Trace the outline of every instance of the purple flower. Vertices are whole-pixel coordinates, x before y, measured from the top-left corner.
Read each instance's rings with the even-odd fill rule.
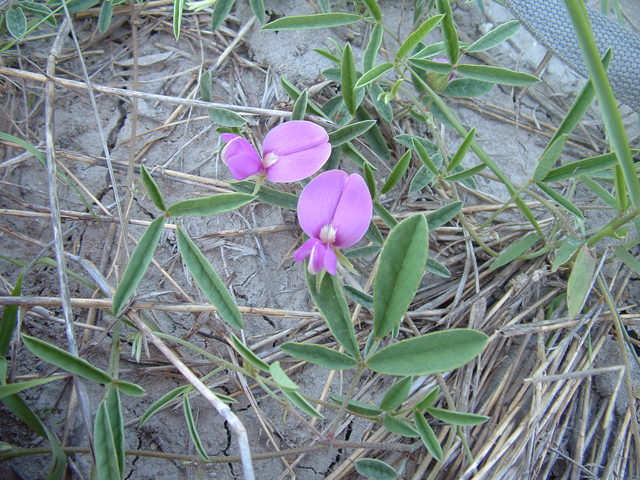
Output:
[[[307,121],[290,121],[277,126],[268,133],[264,140],[262,158],[247,140],[235,134],[221,134],[222,138],[227,144],[221,152],[222,161],[228,166],[234,179],[243,181],[249,177],[255,177],[260,182],[265,178],[274,182],[292,182],[301,180],[308,177],[314,173],[324,164],[331,154],[331,146],[328,142],[328,135],[322,127]]]
[[[309,257],[308,270],[313,275],[325,270],[335,276],[337,261],[336,249],[352,246],[360,240],[368,229],[372,216],[372,200],[368,189],[362,177],[357,174],[347,175],[344,171],[332,170],[320,175],[310,182],[301,193],[298,205],[298,216],[301,227],[310,238],[294,254],[295,261],[300,262]]]

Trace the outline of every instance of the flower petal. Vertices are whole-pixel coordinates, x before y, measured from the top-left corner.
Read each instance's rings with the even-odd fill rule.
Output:
[[[324,261],[324,266],[329,274],[333,275],[337,274],[336,273],[337,261],[337,256],[335,252],[332,247],[328,246],[325,256]]]
[[[267,179],[274,182],[293,182],[301,180],[310,176],[320,169],[331,155],[331,146],[328,142],[316,147],[282,156],[278,156],[277,161],[267,168]]]
[[[325,257],[327,252],[327,248],[322,243],[318,241],[313,247],[311,251],[309,260],[308,265],[308,270],[310,274],[315,275],[319,273],[325,266]]]
[[[303,121],[288,121],[274,128],[266,135],[263,145],[263,156],[272,152],[280,156],[302,151],[328,143],[328,135],[322,127],[311,122],[302,120]]]
[[[359,241],[368,229],[372,216],[372,200],[366,184],[360,175],[353,174],[349,176],[335,211],[332,224],[336,232],[336,239],[333,245],[338,248],[344,248],[353,245]]]
[[[223,134],[222,137],[225,141],[229,138],[229,141],[223,149],[221,153],[221,159],[229,168],[234,179],[239,180],[243,180],[250,176],[258,174],[259,175],[264,174],[264,168],[260,156],[250,143],[244,138],[231,134]]]
[[[314,246],[319,243],[321,245],[323,244],[320,240],[313,238],[309,238],[293,255],[295,262],[300,262],[304,260],[309,257]]]
[[[332,221],[337,206],[348,177],[346,173],[339,170],[331,170],[320,175],[311,181],[305,188],[300,196],[298,204],[298,216],[301,228],[310,237],[319,239],[321,229]]]

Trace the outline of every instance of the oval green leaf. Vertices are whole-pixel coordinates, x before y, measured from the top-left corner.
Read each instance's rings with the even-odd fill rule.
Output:
[[[421,58],[413,58],[413,57],[408,60],[412,65],[425,70],[441,74],[451,74],[453,71],[453,66],[448,63],[443,63]]]
[[[115,381],[114,379],[114,384],[118,390],[125,394],[129,396],[140,397],[144,396],[146,393],[144,389],[137,384],[125,381],[119,380]]]
[[[434,231],[454,218],[461,212],[463,204],[461,201],[455,201],[444,206],[426,216],[429,231]]]
[[[7,29],[12,36],[20,40],[25,34],[27,30],[27,22],[26,17],[22,9],[17,7],[15,8],[10,8],[6,11],[5,24],[6,22]]]
[[[261,359],[255,354],[233,333],[231,333],[230,339],[233,346],[240,355],[247,361],[253,365],[266,373],[270,373],[270,368],[268,364]]]
[[[482,81],[469,78],[458,78],[450,81],[448,85],[442,93],[442,95],[457,98],[472,98],[481,96],[493,90],[495,83]]]
[[[615,152],[599,156],[592,157],[578,161],[569,163],[560,167],[550,170],[544,180],[546,182],[554,182],[568,179],[579,176],[589,175],[612,167],[618,164],[618,159]]]
[[[434,179],[434,175],[422,164],[412,179],[410,185],[409,192],[412,193],[422,190],[426,186]]]
[[[281,30],[301,30],[308,29],[329,28],[352,24],[360,21],[362,17],[358,15],[343,13],[325,13],[321,14],[300,16],[291,16],[280,18],[263,26],[262,30],[276,31]]]
[[[350,400],[347,406],[347,410],[360,415],[372,417],[376,417],[382,414],[383,412],[381,409],[374,405],[359,401],[355,400]],[[344,397],[335,394],[331,394],[331,398],[337,405],[342,405],[344,401]]]
[[[383,205],[376,201],[373,201],[373,207],[374,211],[383,221],[391,230],[399,223],[387,209]]]
[[[363,0],[366,5],[374,18],[376,20],[379,22],[382,20],[383,15],[379,6],[377,2],[377,0]]]
[[[281,367],[279,362],[277,361],[270,365],[270,372],[274,380],[282,390],[292,391],[296,391],[300,388],[289,378]]]
[[[120,469],[118,463],[117,453],[106,405],[106,400],[101,401],[96,413],[94,431],[94,450],[96,462],[96,469],[98,480],[113,480],[120,479]]]
[[[517,72],[504,68],[482,65],[459,64],[456,69],[459,74],[472,79],[512,86],[525,86],[534,84],[540,82],[539,78],[523,72]]]
[[[374,120],[366,120],[364,121],[350,124],[333,132],[329,133],[329,141],[333,148],[356,138],[371,128],[377,122]]]
[[[382,248],[378,245],[372,245],[370,246],[362,247],[354,249],[348,251],[344,254],[346,258],[353,259],[370,256],[377,255]],[[373,305],[370,306],[373,308]]]
[[[344,285],[344,291],[351,299],[372,310],[373,308],[373,297],[350,285]],[[379,251],[379,247],[374,247],[377,248]]]
[[[341,70],[341,78],[343,98],[347,109],[351,115],[354,115],[357,107],[357,95],[355,89],[355,85],[357,80],[354,57],[351,46],[348,42],[343,51]]]
[[[190,215],[207,216],[234,210],[243,206],[253,201],[256,197],[253,195],[241,193],[223,193],[201,198],[180,201],[170,206],[168,210],[169,215],[173,217],[178,217]]]
[[[408,218],[391,230],[380,256],[379,266],[374,283],[374,331],[377,339],[381,339],[397,325],[407,310],[413,299],[423,273],[428,253],[428,231],[427,222],[424,216],[420,214]]]
[[[356,83],[355,88],[359,88],[368,85],[379,78],[390,70],[394,68],[393,63],[385,62],[371,69],[364,74]]]
[[[483,415],[459,412],[433,407],[427,407],[426,410],[434,417],[447,423],[455,425],[466,426],[475,426],[486,422],[491,418]]]
[[[239,127],[247,123],[247,120],[240,115],[232,111],[217,107],[208,107],[208,115],[211,120],[215,123],[221,126],[228,127]]]
[[[581,211],[567,199],[562,196],[550,187],[543,183],[538,183],[537,185],[545,194],[551,198],[557,203],[576,217],[583,222],[584,217]]]
[[[125,461],[125,447],[124,422],[120,398],[118,389],[111,389],[106,400],[106,410],[108,414],[109,423],[111,428],[115,451],[120,473],[119,479],[124,478]]]
[[[401,406],[406,399],[409,393],[413,380],[413,376],[408,376],[399,380],[389,388],[380,404],[381,409],[388,412],[392,411]]]
[[[186,392],[190,391],[193,387],[190,385],[183,385],[185,386],[178,387],[172,390],[151,405],[143,415],[140,420],[140,426],[141,426],[158,411],[163,407],[169,403],[174,399]]]
[[[368,360],[367,364],[370,369],[377,372],[392,375],[426,375],[449,371],[464,365],[480,354],[487,344],[488,338],[485,334],[471,329],[453,329],[451,330],[430,333],[422,336],[401,341],[386,347],[376,353]]]
[[[297,100],[296,100],[292,111],[291,120],[303,120],[306,112],[308,95],[306,88],[300,95]]]
[[[282,390],[282,393],[296,406],[301,410],[311,416],[320,419],[325,417],[319,412],[306,400],[296,391]]]
[[[481,164],[474,167],[460,171],[459,173],[455,173],[451,175],[443,178],[449,182],[462,181],[470,178],[476,175],[482,171],[486,168],[486,164]]]
[[[568,134],[564,134],[548,145],[535,168],[533,176],[533,180],[536,182],[540,182],[544,180],[552,169],[557,160],[559,159],[568,138]]]
[[[421,411],[416,411],[414,415],[414,423],[424,445],[434,458],[439,462],[443,460],[443,453],[441,447],[435,434]]]
[[[542,238],[534,233],[530,233],[520,240],[503,251],[497,259],[493,263],[489,269],[491,271],[508,264],[524,253]]]
[[[416,404],[415,409],[419,411],[425,410],[426,408],[431,406],[436,400],[441,389],[437,386],[431,390]]]
[[[411,152],[410,150],[406,152],[396,164],[391,172],[388,177],[380,191],[381,195],[385,194],[392,190],[393,188],[400,180],[405,174],[410,162],[411,158]]]
[[[384,32],[383,26],[379,23],[374,26],[368,43],[363,56],[362,65],[362,72],[369,72],[374,67],[377,56],[382,40]],[[376,0],[368,0],[372,2]]]
[[[388,414],[384,416],[383,423],[386,429],[398,435],[411,438],[418,437],[419,434],[414,428],[404,421],[392,416]]]
[[[232,8],[234,4],[235,0],[218,0],[215,4],[212,14],[211,22],[211,26],[212,32],[215,32],[222,24],[227,17]]]
[[[252,10],[258,21],[263,25],[265,21],[265,9],[263,0],[249,0],[250,5]]]
[[[158,185],[151,175],[143,163],[140,170],[141,176],[144,186],[150,198],[156,207],[163,212],[167,210],[164,200]]]
[[[567,285],[567,300],[570,317],[571,319],[575,318],[582,308],[590,292],[593,282],[593,277],[596,270],[597,260],[591,250],[584,244],[579,251]]]
[[[283,344],[281,347],[284,352],[296,358],[316,364],[332,370],[341,370],[350,369],[356,367],[358,363],[355,359],[347,355],[326,347],[320,345],[296,343],[289,342]]]
[[[467,53],[485,51],[497,46],[512,37],[519,30],[520,25],[518,20],[513,20],[500,25],[489,32],[465,49]]]
[[[376,480],[395,480],[398,475],[394,468],[380,460],[368,458],[363,458],[356,460],[355,465],[357,472],[367,477]]]
[[[262,185],[257,194],[257,198],[264,203],[291,210],[296,210],[299,197],[296,195],[269,188]],[[242,192],[247,194],[251,194],[255,188],[255,184],[245,181],[233,182],[229,185],[237,191]]]
[[[437,13],[445,15],[441,23],[441,30],[444,43],[448,58],[452,64],[457,64],[460,55],[458,35],[453,19],[451,7],[449,0],[436,0]]]
[[[432,273],[445,278],[450,278],[451,274],[447,267],[441,263],[428,256],[425,268],[426,272]]]
[[[398,61],[405,57],[435,26],[437,26],[440,21],[443,17],[443,15],[436,15],[426,20],[420,27],[419,27],[403,42],[396,55],[396,61]]]
[[[585,242],[585,240],[580,240],[576,238],[572,233],[564,240],[556,252],[556,256],[553,262],[552,267],[552,272],[556,272],[559,267],[569,261],[578,250]]]

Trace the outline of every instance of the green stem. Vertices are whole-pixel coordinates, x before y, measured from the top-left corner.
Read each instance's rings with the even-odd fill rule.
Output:
[[[476,231],[481,232],[485,228],[513,202],[517,198],[519,198],[522,193],[531,185],[530,179],[526,184],[522,186],[512,195],[510,199],[506,202],[487,219]]]
[[[631,210],[621,217],[618,217],[614,219],[601,230],[589,239],[587,243],[588,247],[593,247],[601,239],[611,235],[619,228],[626,224],[632,220],[637,217],[640,212],[640,208],[631,209]]]

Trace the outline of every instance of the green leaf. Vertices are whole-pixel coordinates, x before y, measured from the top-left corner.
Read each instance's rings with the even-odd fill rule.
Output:
[[[269,188],[262,185],[257,194],[257,198],[264,203],[291,210],[296,210],[299,197],[296,195]],[[254,191],[255,185],[250,182],[243,181],[241,182],[233,182],[229,185],[235,190],[249,194]]]
[[[379,22],[382,20],[383,15],[379,6],[377,2],[377,0],[363,0],[366,5],[374,18],[376,20]]]
[[[376,110],[385,121],[390,122],[393,120],[393,110],[391,106],[388,102],[382,101],[379,99],[383,92],[382,88],[376,83],[373,83],[370,88],[370,97],[373,103]]]
[[[420,435],[422,441],[427,449],[438,462],[441,462],[443,458],[443,452],[436,436],[428,422],[420,411],[416,411],[414,415],[414,423],[416,428]]]
[[[215,123],[225,127],[238,127],[244,125],[248,121],[238,114],[234,112],[222,108],[214,107],[209,107],[208,112],[209,118]]]
[[[144,186],[150,198],[154,204],[158,209],[162,211],[167,211],[166,206],[161,192],[158,185],[151,175],[143,163],[140,170],[141,176]]]
[[[391,159],[391,153],[387,147],[385,138],[383,137],[377,124],[374,124],[372,128],[364,132],[365,138],[376,155],[384,159],[389,160]],[[355,118],[357,122],[371,120],[371,117],[368,113],[365,108],[360,105],[357,109]],[[364,89],[360,92],[364,95]],[[359,97],[358,104],[360,101]]]
[[[22,340],[26,347],[35,355],[43,360],[69,372],[76,374],[91,381],[103,384],[107,384],[113,380],[108,374],[94,366],[84,359],[75,356],[61,349],[42,340],[22,334]]]
[[[552,189],[544,183],[538,183],[537,185],[545,194],[551,198],[560,205],[579,219],[584,221],[584,217],[581,211],[568,200]]]
[[[81,12],[93,7],[98,4],[100,0],[71,0],[67,2],[68,11],[72,15]],[[51,6],[56,6],[62,3],[59,1],[52,2],[47,3]]]
[[[432,405],[436,401],[440,391],[440,387],[435,387],[426,394],[415,406],[415,410],[420,411],[424,410]]]
[[[124,478],[125,462],[125,446],[124,423],[120,398],[118,389],[111,389],[106,400],[106,412],[107,412],[113,440],[115,452],[119,468],[119,475],[118,479]]]
[[[537,77],[523,72],[517,72],[503,68],[484,65],[461,64],[455,69],[459,74],[472,79],[511,86],[525,86],[534,84],[540,81]]]
[[[211,27],[213,33],[220,27],[228,15],[232,8],[234,4],[235,0],[217,0],[214,7],[212,14]]]
[[[548,145],[535,168],[533,176],[533,182],[540,182],[544,180],[552,169],[557,160],[559,159],[568,138],[567,133],[557,138],[553,143]]]
[[[20,8],[31,12],[40,19],[44,19],[45,23],[53,27],[57,27],[57,23],[54,15],[51,9],[46,5],[29,1],[20,1],[19,4]],[[104,1],[103,9],[107,3],[112,3],[109,1]],[[102,11],[101,9],[100,15],[102,15]]]
[[[120,470],[116,448],[112,431],[111,424],[105,401],[101,401],[96,413],[94,431],[94,450],[98,480],[117,480],[121,479]]]
[[[353,145],[350,141],[341,145],[342,152],[348,159],[352,161],[361,168],[365,169],[364,168],[365,165],[374,172],[379,170],[375,166],[368,161]]]
[[[213,392],[215,396],[225,403],[231,404],[238,403],[238,402],[235,398],[222,394],[215,392]]]
[[[460,171],[459,173],[455,173],[449,176],[442,178],[446,181],[450,182],[461,181],[472,177],[479,173],[485,169],[487,165],[485,164],[481,164],[474,167]]]
[[[551,170],[544,179],[545,182],[553,182],[560,181],[580,176],[589,175],[612,167],[618,164],[618,160],[615,153],[611,153],[603,155],[589,158],[574,162],[569,163],[560,167]]]
[[[350,124],[335,131],[329,134],[329,141],[333,148],[356,138],[371,128],[377,122],[374,120],[366,120],[359,122]]]
[[[247,361],[254,366],[267,373],[270,373],[270,368],[268,364],[261,359],[248,347],[233,333],[231,333],[230,339],[233,346],[240,355]]]
[[[368,163],[363,163],[363,176],[368,189],[372,198],[374,200],[377,196],[376,184],[373,171],[370,167]]]
[[[494,262],[488,270],[491,271],[508,264],[524,253],[542,238],[534,233],[530,233],[523,238],[503,251],[500,255]]]
[[[358,15],[343,13],[324,13],[322,14],[300,16],[291,16],[280,18],[263,26],[262,30],[276,31],[283,30],[299,30],[325,28],[329,28],[352,24],[360,21],[362,17]]]
[[[427,334],[422,336],[401,341],[386,347],[374,354],[367,362],[368,367],[375,372],[391,375],[426,375],[453,370],[464,365],[481,353],[488,341],[488,337],[480,332],[468,329],[452,329]]]
[[[184,395],[183,400],[183,408],[185,417],[190,435],[192,441],[198,452],[201,457],[207,461],[211,461],[204,447],[198,434],[189,400],[188,395]]]
[[[174,399],[186,392],[190,391],[193,387],[190,385],[183,385],[185,386],[178,387],[172,390],[151,405],[143,415],[140,420],[140,426],[141,426],[158,411]]]
[[[250,5],[253,12],[257,19],[261,24],[265,24],[265,9],[264,5],[263,0],[249,0]]]
[[[415,58],[411,57],[413,58],[409,58],[409,62],[413,65],[424,70],[433,72],[441,74],[451,74],[453,71],[453,66],[448,63],[443,63],[421,58]]]
[[[311,344],[293,343],[289,342],[283,344],[281,347],[284,352],[296,358],[316,364],[332,370],[341,370],[350,369],[356,367],[358,362],[353,358],[337,351],[320,345]]]
[[[306,267],[305,272],[308,288],[315,304],[322,315],[325,319],[332,334],[345,351],[355,358],[360,358],[359,350],[351,318],[347,304],[338,281],[334,275],[325,275],[320,286],[320,292],[316,287],[316,276],[309,273]]]
[[[280,78],[280,82],[283,88],[287,94],[291,97],[294,102],[298,100],[298,99],[301,94],[300,90],[293,85],[286,77],[282,76]],[[307,102],[307,111],[310,111],[324,118],[328,118],[326,114],[309,99]]]
[[[495,83],[482,81],[469,78],[457,78],[450,81],[448,85],[442,93],[444,95],[455,98],[474,98],[488,93],[493,90]]]
[[[640,274],[640,261],[633,255],[622,246],[618,246],[615,250],[615,256],[624,262],[629,268],[633,269],[636,273]]]
[[[141,397],[146,394],[145,390],[137,384],[120,380],[114,381],[114,383],[118,390],[127,395],[137,397]]]
[[[416,148],[414,144],[414,140],[422,145],[429,155],[434,155],[438,154],[438,148],[436,144],[426,139],[412,135],[406,134],[395,136],[395,140],[399,143],[408,148]]]
[[[411,438],[418,437],[419,434],[414,428],[404,421],[396,417],[386,414],[383,419],[383,423],[386,429],[398,435]]]
[[[396,61],[399,61],[407,55],[435,26],[437,26],[440,21],[443,17],[443,15],[436,15],[429,18],[408,37],[407,38],[400,47],[396,55]]]
[[[433,407],[427,407],[426,410],[434,417],[445,422],[453,425],[468,426],[475,426],[486,422],[490,417],[477,414],[459,412]]]
[[[344,254],[346,258],[350,259],[354,259],[363,257],[372,256],[378,254],[381,249],[380,245],[369,245],[371,246],[362,247],[354,249],[348,251]]]
[[[34,380],[8,384],[0,386],[0,398],[3,398],[12,395],[16,394],[24,390],[40,385],[65,378],[67,378],[63,376],[53,376],[55,377],[50,377]]]
[[[176,41],[179,39],[181,27],[181,23],[185,1],[186,0],[174,0],[173,24],[173,28],[174,34]]]
[[[603,187],[588,176],[585,175],[580,177],[580,180],[592,191],[597,195],[610,206],[614,209],[617,209],[617,203],[615,198]]]
[[[6,22],[7,29],[12,36],[19,40],[21,40],[26,33],[27,29],[27,21],[23,11],[17,6],[14,8],[9,8],[6,12],[5,22]]]
[[[355,88],[363,87],[370,84],[386,73],[390,70],[394,68],[393,63],[385,62],[371,69],[364,74],[356,83]]]
[[[337,64],[341,63],[341,59],[330,52],[330,51],[317,48],[315,48],[312,50],[333,62]]]
[[[408,218],[392,229],[383,248],[379,261],[379,265],[374,284],[374,331],[377,339],[381,339],[387,334],[399,323],[412,301],[419,285],[424,269],[428,253],[428,228],[426,219],[423,215],[419,214]]]
[[[450,172],[463,162],[462,161],[466,155],[475,137],[475,126],[469,132],[463,141],[450,161],[449,165],[445,168],[445,173]]]
[[[365,234],[369,240],[371,240],[374,244],[378,245],[382,245],[384,241],[383,237],[372,218],[369,228]]]
[[[17,321],[19,309],[18,305],[5,305],[2,317],[2,321],[0,325],[0,358],[4,358],[7,354]],[[21,295],[21,291],[24,273],[22,272],[18,278],[11,294],[11,296],[16,297]]]
[[[556,252],[556,256],[553,262],[551,271],[556,272],[559,267],[569,261],[578,250],[585,242],[584,240],[580,240],[576,238],[572,233],[564,240]]]
[[[374,480],[395,480],[398,475],[394,468],[380,460],[368,458],[362,458],[355,461],[355,466],[358,473]]]
[[[421,190],[425,187],[434,179],[434,176],[423,164],[418,170],[412,179],[410,185],[409,190],[410,194]]]
[[[301,410],[311,416],[321,419],[325,417],[319,412],[306,400],[297,392],[295,391],[282,390],[282,393],[296,406]]]
[[[399,223],[387,209],[383,205],[376,201],[373,201],[373,207],[374,211],[383,221],[391,230]]]
[[[374,405],[367,403],[354,400],[350,400],[347,405],[347,410],[353,413],[366,416],[375,417],[380,415],[383,413],[381,409]],[[339,395],[331,394],[331,398],[337,405],[342,405],[344,401],[344,397]]]
[[[399,380],[389,388],[380,404],[381,409],[388,412],[392,411],[401,406],[408,396],[413,380],[413,376],[408,376]]]
[[[121,311],[125,304],[133,294],[144,276],[152,260],[163,230],[166,218],[162,216],[155,219],[148,227],[139,241],[130,259],[114,294],[113,301],[113,312],[116,317],[120,315]]]
[[[291,120],[304,120],[304,118],[307,106],[307,102],[308,94],[306,88],[298,98],[295,102],[292,113]]]
[[[427,215],[426,218],[429,230],[430,231],[434,231],[454,218],[461,212],[463,204],[461,201],[454,201]]]
[[[520,25],[518,20],[513,20],[500,25],[489,32],[465,49],[467,53],[486,51],[501,44],[513,36],[519,30]]]
[[[210,70],[206,70],[200,77],[200,82],[199,80],[200,87],[201,99],[206,102],[213,102],[213,97],[212,78]]]
[[[593,279],[596,269],[596,258],[587,246],[583,245],[579,251],[567,285],[567,300],[570,317],[573,320],[581,310],[587,299],[593,283]]]
[[[405,174],[411,160],[411,151],[407,151],[396,164],[391,172],[388,177],[380,191],[381,195],[385,194],[392,190],[393,188],[400,180]]]
[[[222,281],[218,276],[209,262],[197,247],[181,228],[178,228],[176,234],[180,251],[187,267],[198,285],[209,300],[216,308],[223,319],[232,326],[239,329],[243,328],[243,321],[242,316],[236,304]]]
[[[357,107],[357,96],[355,90],[355,85],[357,80],[354,56],[350,45],[348,42],[343,51],[341,70],[341,78],[343,98],[347,109],[351,115],[354,115]]]
[[[346,294],[355,301],[368,308],[373,310],[373,297],[350,285],[344,285],[344,289]]]
[[[446,266],[430,257],[428,257],[425,268],[426,271],[437,275],[446,278],[450,278],[451,274]]]
[[[411,138],[412,144],[414,149],[417,153],[425,168],[435,177],[439,176],[438,169],[430,157],[426,148],[415,138]]]
[[[451,64],[457,64],[459,57],[459,43],[458,36],[453,19],[451,8],[449,0],[436,0],[437,12],[444,15],[441,26],[442,35],[447,54]]]
[[[362,71],[366,73],[370,71],[374,67],[377,56],[382,40],[384,32],[383,24],[378,23],[374,26],[368,43],[363,56],[362,65]],[[374,2],[377,0],[369,0],[368,1]]]
[[[234,210],[250,203],[257,197],[249,194],[237,193],[221,193],[214,195],[195,199],[191,199],[180,201],[170,206],[168,210],[169,215],[173,217],[178,217],[190,215],[207,216]]]
[[[274,380],[283,391],[297,391],[300,387],[292,381],[287,375],[281,367],[279,362],[277,361],[270,365],[270,372]]]

